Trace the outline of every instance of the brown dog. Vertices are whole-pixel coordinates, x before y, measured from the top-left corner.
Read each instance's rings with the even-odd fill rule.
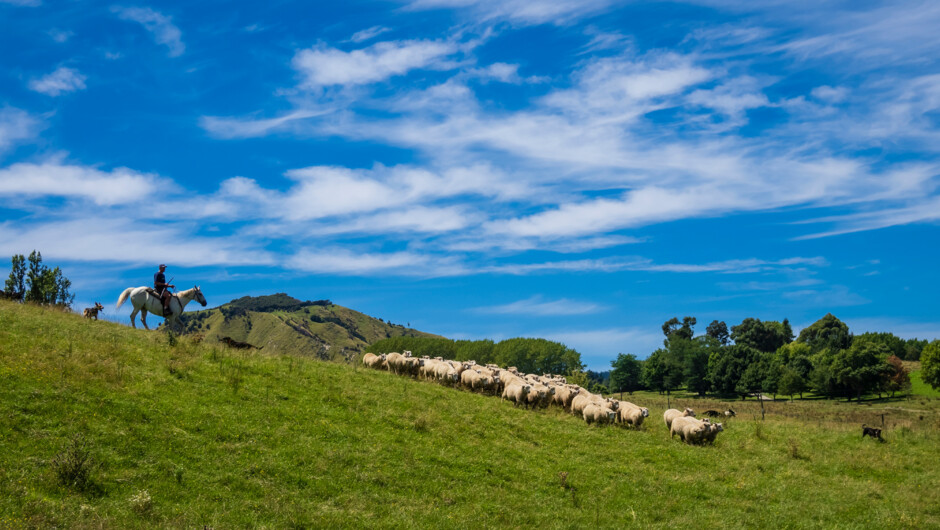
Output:
[[[82,315],[86,318],[94,318],[96,321],[98,318],[98,312],[105,308],[99,303],[95,301],[95,306],[91,308],[85,308]]]

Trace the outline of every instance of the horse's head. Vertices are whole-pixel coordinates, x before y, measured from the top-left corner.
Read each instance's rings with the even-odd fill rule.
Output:
[[[199,287],[200,286],[194,286],[194,299],[204,307],[207,305],[207,302]]]

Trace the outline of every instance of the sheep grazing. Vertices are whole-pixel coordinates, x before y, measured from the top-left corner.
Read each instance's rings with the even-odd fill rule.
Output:
[[[90,308],[85,308],[83,312],[84,318],[90,318],[88,319],[94,318],[94,320],[98,320],[98,312],[103,310],[104,308],[100,303],[96,302],[95,303],[94,307]]]
[[[377,355],[372,353],[366,353],[363,357],[363,364],[367,367],[375,369],[387,369],[386,354]]]
[[[718,432],[723,432],[723,425],[719,422],[720,423],[709,424],[708,432],[706,432],[703,439],[703,443],[707,443],[712,444],[717,436]]]
[[[502,394],[502,399],[506,399],[512,401],[516,407],[521,403],[528,408],[527,396],[531,389],[531,385],[519,382],[512,382],[506,386]]]
[[[712,428],[710,424],[690,416],[677,416],[672,420],[670,430],[670,436],[673,437],[678,434],[681,440],[688,444],[702,444]]]
[[[634,427],[640,427],[642,424],[645,418],[649,416],[648,408],[638,406],[630,402],[620,401],[618,411],[618,422],[625,426],[630,425]]]
[[[604,405],[591,402],[584,407],[582,414],[583,417],[588,424],[596,423],[599,424],[615,423],[617,416],[617,412]]]
[[[665,423],[667,428],[671,429],[671,426],[674,419],[680,417],[694,417],[695,415],[694,411],[690,408],[686,408],[685,410],[681,412],[676,409],[669,409],[665,411],[664,416]]]

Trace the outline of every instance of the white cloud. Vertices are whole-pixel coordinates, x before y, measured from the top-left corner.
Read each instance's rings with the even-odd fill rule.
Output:
[[[811,95],[817,99],[829,103],[838,103],[844,101],[848,94],[848,89],[845,87],[834,87],[826,85],[816,87],[811,91]]]
[[[374,26],[369,28],[359,31],[352,35],[349,40],[352,42],[359,43],[372,39],[390,30],[391,29],[383,26]]]
[[[169,56],[174,57],[182,55],[185,50],[180,29],[172,23],[172,18],[150,8],[142,7],[126,7],[114,6],[111,11],[116,13],[120,19],[140,23],[149,32],[153,35],[155,41],[159,44],[165,45],[169,50]]]
[[[555,261],[535,263],[495,265],[481,268],[479,272],[516,275],[561,272],[604,272],[633,271],[687,273],[705,273],[746,274],[760,272],[779,271],[795,265],[815,266],[820,267],[826,265],[826,260],[820,257],[809,258],[797,257],[773,261],[757,259],[731,260],[701,264],[680,264],[676,263],[658,264],[648,259],[640,258],[610,258]]]
[[[367,48],[347,52],[324,45],[320,45],[297,52],[292,61],[293,67],[305,77],[300,87],[310,89],[334,85],[357,85],[377,82],[418,69],[441,67],[445,58],[457,52],[457,45],[451,42],[410,40],[404,41],[379,42]]]
[[[298,109],[276,118],[262,119],[246,119],[205,116],[200,117],[199,125],[213,136],[221,139],[250,138],[264,136],[275,131],[286,129],[296,122],[323,115],[331,111]]]
[[[614,0],[412,0],[407,2],[407,8],[414,10],[437,9],[443,8],[467,10],[475,17],[483,21],[506,20],[521,24],[540,24],[545,23],[564,24],[589,16],[599,14],[615,3]]]
[[[35,248],[41,248],[45,259],[78,261],[130,263],[136,264],[170,262],[184,262],[189,266],[220,265],[273,265],[272,257],[237,238],[207,237],[194,236],[195,226],[185,224],[151,224],[115,219],[105,222],[97,217],[86,215],[82,219],[62,220],[25,226],[14,222],[0,223],[0,253],[7,255],[26,252]]]
[[[367,252],[357,253],[345,248],[335,247],[325,247],[314,250],[303,250],[290,257],[285,264],[287,267],[311,273],[355,276],[379,274],[393,274],[407,276],[438,276],[441,264],[432,263],[430,256],[407,252],[371,253]]]
[[[125,168],[117,168],[109,172],[83,166],[65,164],[56,160],[42,163],[19,163],[0,169],[0,196],[6,195],[34,197],[50,196],[80,198],[91,201],[99,205],[114,205],[145,201],[149,200],[159,187],[166,189],[167,183],[161,184],[161,179],[154,175],[141,173]]]
[[[11,107],[0,108],[0,154],[20,142],[34,138],[42,127],[42,123],[25,111]]]
[[[29,86],[31,90],[55,97],[63,93],[86,89],[85,83],[86,77],[76,70],[71,68],[64,67],[60,67],[53,72],[41,78],[30,81]]]
[[[575,301],[563,298],[558,300],[545,301],[541,296],[534,296],[527,299],[502,305],[473,308],[472,311],[482,313],[506,315],[549,316],[565,316],[591,314],[601,312],[607,308],[595,303]]]

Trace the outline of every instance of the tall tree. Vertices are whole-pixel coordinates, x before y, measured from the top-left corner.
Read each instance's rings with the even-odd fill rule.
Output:
[[[616,392],[625,392],[631,393],[641,388],[642,366],[634,354],[626,354],[620,353],[615,360],[611,362],[612,369],[610,375],[610,390]]]
[[[921,353],[922,380],[928,384],[936,390],[940,390],[940,340],[934,340],[925,346]]]
[[[840,351],[835,355],[831,367],[833,375],[837,382],[851,390],[860,402],[863,394],[876,390],[888,367],[886,361],[890,352],[887,347],[881,344],[871,342],[854,344],[849,348]]]
[[[723,346],[729,344],[730,337],[728,327],[724,321],[713,320],[706,328],[706,335],[715,339]]]
[[[683,365],[666,349],[658,349],[652,353],[643,366],[643,381],[648,387],[661,393],[667,393],[680,387],[683,381],[684,369]]]
[[[18,295],[17,299],[22,301],[25,294],[25,257],[22,255],[13,255],[11,261],[11,271],[9,276],[5,283],[4,290],[9,293]]]
[[[890,392],[892,397],[898,392],[902,392],[910,389],[911,387],[909,372],[905,367],[902,360],[897,356],[893,354],[887,358],[887,362],[889,369],[885,371],[884,377],[882,383],[883,391]]]
[[[787,329],[782,323],[774,321],[762,321],[756,318],[747,318],[738,325],[731,328],[731,338],[738,344],[742,344],[763,352],[774,352],[783,345],[791,341],[792,331]]]
[[[806,328],[801,331],[797,341],[807,344],[812,348],[815,353],[827,348],[834,350],[839,350],[848,348],[851,344],[853,338],[847,325],[830,313],[826,315]]]
[[[712,388],[720,394],[728,396],[738,393],[738,385],[750,363],[755,360],[760,352],[745,345],[736,344],[719,348],[710,354],[708,365],[708,373]]]
[[[889,332],[868,332],[858,335],[853,338],[853,342],[871,342],[885,345],[890,351],[892,355],[903,358],[906,352],[906,341]]]
[[[680,323],[679,318],[675,317],[663,323],[662,330],[667,342],[674,337],[687,340],[691,340],[694,334],[693,326],[697,323],[696,317],[685,316]]]

